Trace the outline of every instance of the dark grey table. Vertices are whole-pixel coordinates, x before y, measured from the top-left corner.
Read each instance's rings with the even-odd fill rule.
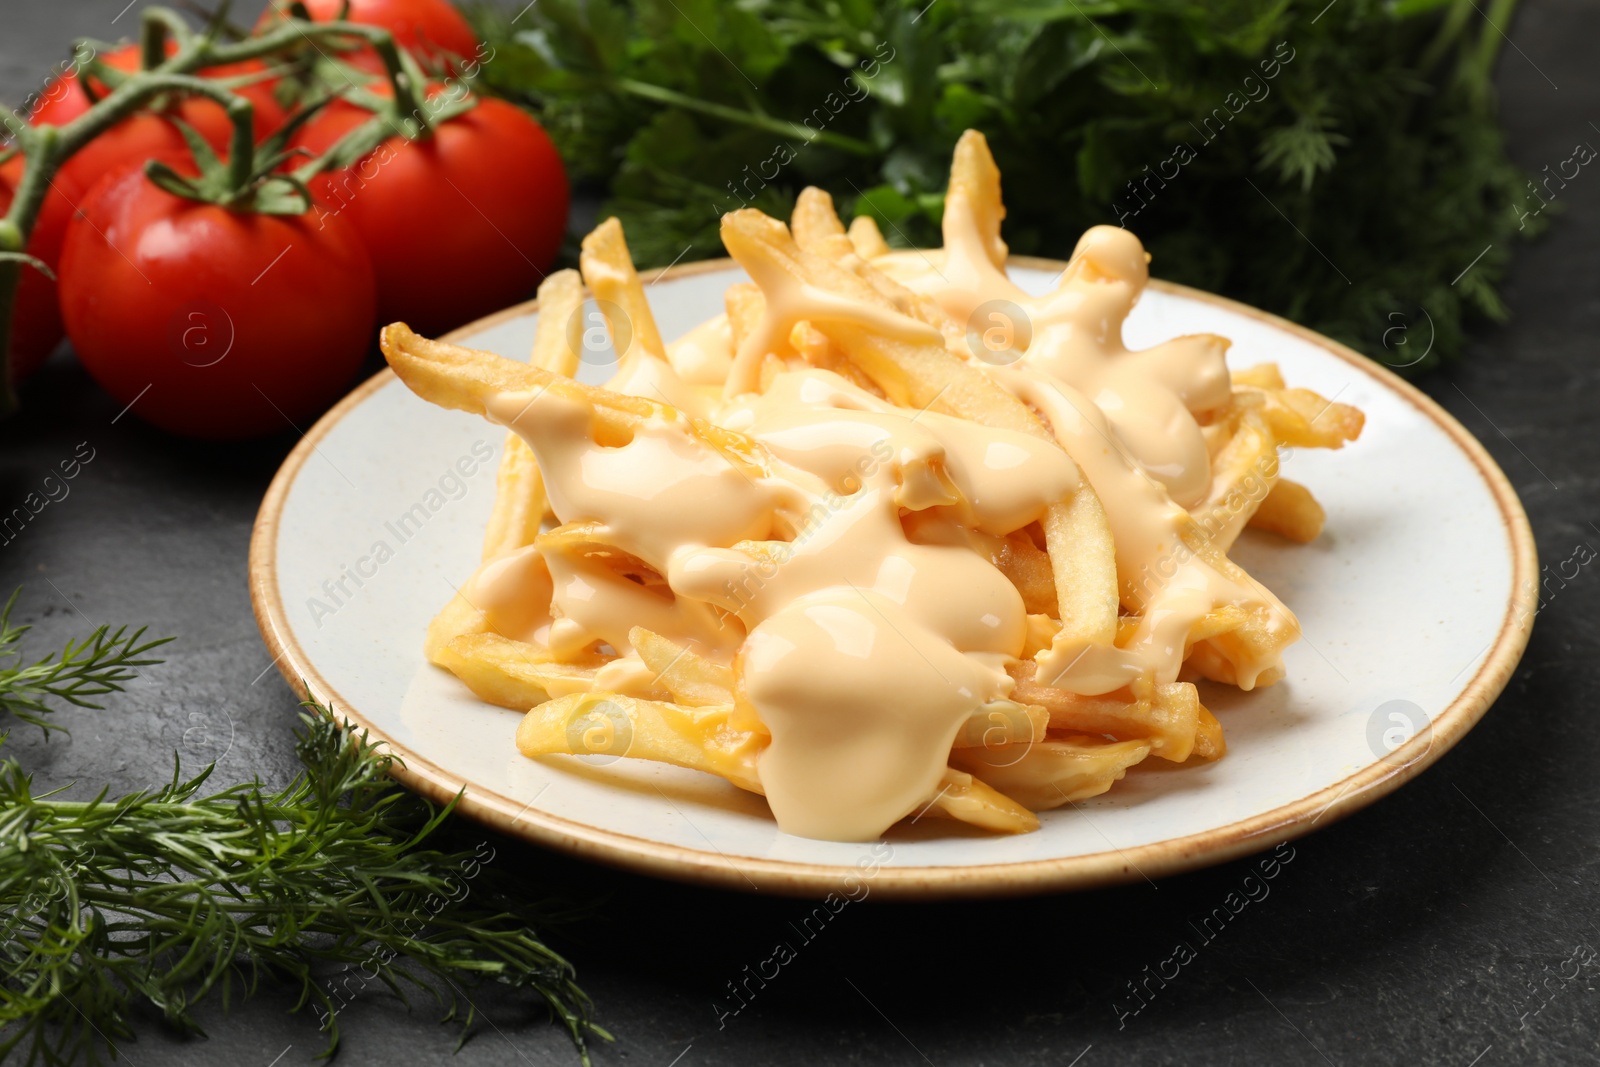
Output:
[[[959,905],[865,905],[846,910],[722,1030],[712,1007],[727,983],[767,956],[809,906],[667,884],[596,868],[512,843],[500,846],[508,861],[579,896],[606,900],[597,917],[560,939],[618,1042],[596,1053],[609,1064],[1013,1063],[1095,1067],[1117,1064],[1497,1065],[1600,1062],[1600,964],[1561,980],[1600,946],[1600,715],[1600,575],[1588,567],[1547,602],[1519,672],[1486,720],[1423,777],[1374,807],[1300,842],[1265,899],[1251,905],[1134,1016],[1128,990],[1250,873],[1248,861],[1160,882],[1073,896]],[[111,711],[71,713],[72,737],[43,743],[23,729],[6,746],[46,781],[142,786],[179,750],[188,761],[218,760],[222,780],[290,776],[295,700],[270,665],[251,615],[244,564],[255,507],[293,436],[228,449],[175,442],[141,426],[60,354],[28,389],[26,414],[0,429],[0,506],[10,508],[84,440],[96,453],[70,491],[0,551],[0,590],[26,585],[18,617],[35,625],[40,651],[100,621],[146,623],[181,640]],[[1465,360],[1421,383],[1485,442],[1523,496],[1544,560],[1566,560],[1580,542],[1600,547],[1600,345],[1600,179],[1563,189],[1566,210],[1544,241],[1521,252],[1506,295],[1515,317],[1507,328],[1480,330]],[[1513,25],[1499,80],[1516,158],[1530,170],[1562,159],[1600,123],[1600,7],[1578,0],[1529,0]],[[344,1064],[574,1063],[564,1039],[523,1005],[497,997],[479,1001],[489,1020],[454,1062],[453,1037],[425,1003],[412,1012],[376,993],[360,998],[343,1014]],[[226,1016],[208,1010],[209,1041],[177,1041],[151,1023],[122,1052],[134,1065],[226,1063],[238,1067],[309,1062],[322,1043],[311,1018],[285,1015],[286,1002],[268,995]],[[116,37],[134,17],[121,0],[10,1],[0,23],[0,97],[20,101],[77,34]]]

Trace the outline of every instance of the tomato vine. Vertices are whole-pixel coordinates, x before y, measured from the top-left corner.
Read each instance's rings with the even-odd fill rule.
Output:
[[[428,137],[434,124],[474,105],[472,97],[443,115],[420,101],[426,78],[413,57],[399,48],[389,30],[345,21],[314,21],[301,3],[290,4],[279,22],[241,39],[231,39],[224,2],[201,30],[193,30],[177,11],[162,7],[146,8],[141,15],[140,47],[143,68],[133,72],[110,71],[98,57],[108,50],[92,42],[80,42],[94,57],[78,71],[90,107],[63,125],[33,124],[9,107],[0,107],[0,118],[10,134],[12,151],[23,156],[24,169],[9,208],[0,223],[0,340],[0,418],[14,413],[19,404],[11,371],[11,332],[23,270],[50,271],[50,267],[25,251],[54,177],[76,153],[126,119],[162,100],[174,97],[206,97],[221,105],[232,125],[231,146],[216,183],[191,187],[187,193],[241,210],[285,211],[284,198],[256,195],[268,183],[300,183],[320,172],[359,158],[399,131],[409,138]],[[364,45],[378,56],[392,92],[374,99],[372,118],[287,177],[261,165],[255,137],[255,109],[250,100],[222,83],[198,75],[204,70],[312,50],[319,58],[350,44]],[[145,172],[171,192],[179,189],[166,165],[151,160]],[[334,91],[308,105],[313,110],[340,93]],[[109,90],[97,97],[93,87],[98,83]]]

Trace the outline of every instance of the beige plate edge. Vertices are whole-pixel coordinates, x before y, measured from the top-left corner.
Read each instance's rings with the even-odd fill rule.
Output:
[[[408,787],[442,804],[462,792],[459,811],[500,831],[589,860],[661,877],[737,890],[817,898],[841,887],[856,868],[741,857],[737,863],[720,853],[683,848],[601,829],[541,812],[503,795],[479,789],[390,738],[341,697],[320,673],[293,637],[276,580],[277,534],[282,507],[301,467],[332,427],[394,377],[386,368],[353,390],[314,425],[283,463],[264,497],[253,531],[249,557],[249,579],[254,614],[275,664],[295,691],[336,708],[341,716],[390,746],[405,762],[392,773]],[[1368,805],[1413,778],[1457,743],[1481,718],[1506,685],[1528,642],[1533,612],[1519,611],[1514,591],[1498,633],[1482,665],[1425,734],[1338,783],[1261,815],[1196,834],[1123,850],[1031,862],[954,867],[880,867],[871,881],[875,896],[926,899],[1006,896],[1091,888],[1183,872],[1248,855],[1304,835]],[[1225,298],[1153,279],[1156,290],[1207,302],[1275,326],[1319,346],[1401,396],[1442,429],[1469,456],[1494,497],[1511,541],[1514,567],[1512,590],[1532,590],[1538,564],[1530,525],[1513,487],[1482,445],[1437,403],[1390,371],[1338,343],[1278,317]],[[443,338],[450,341],[537,309],[534,300],[464,326]],[[669,268],[653,282],[737,267],[724,258]],[[1013,256],[1019,267],[1057,271],[1067,266],[1062,261]]]

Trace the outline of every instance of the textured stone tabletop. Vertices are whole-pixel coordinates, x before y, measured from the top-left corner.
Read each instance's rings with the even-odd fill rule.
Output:
[[[1600,964],[1573,965],[1600,948],[1600,573],[1587,567],[1548,598],[1521,667],[1485,721],[1423,776],[1378,804],[1293,845],[1266,895],[1250,903],[1135,1014],[1126,992],[1253,872],[1258,859],[1115,890],[1026,900],[930,905],[865,903],[842,912],[720,1030],[712,1001],[791,932],[811,905],[684,887],[596,868],[511,842],[497,843],[504,861],[600,905],[597,916],[559,939],[617,1042],[596,1052],[598,1064],[1029,1064],[1088,1067],[1171,1064],[1478,1065],[1600,1062]],[[94,452],[66,498],[52,504],[0,552],[0,591],[25,586],[17,621],[35,624],[39,653],[99,622],[144,624],[178,638],[167,659],[105,712],[69,712],[70,739],[16,729],[6,747],[50,785],[79,780],[135,789],[169,773],[172,751],[195,763],[217,758],[221,780],[287,781],[296,767],[290,734],[297,703],[270,663],[252,617],[244,563],[258,501],[295,435],[235,448],[183,444],[143,427],[60,353],[28,389],[25,414],[0,428],[0,511],[16,505],[84,441]],[[1465,359],[1419,383],[1486,443],[1523,497],[1544,562],[1566,560],[1580,543],[1600,544],[1600,179],[1589,177],[1561,191],[1566,209],[1543,240],[1520,251],[1505,295],[1514,317],[1505,328],[1479,327]],[[1580,0],[1530,0],[1521,6],[1500,66],[1502,104],[1516,159],[1531,171],[1569,156],[1573,142],[1600,138],[1600,6]],[[496,995],[479,1001],[486,1021],[454,1060],[454,1033],[423,1000],[411,1010],[374,991],[344,1011],[342,1065],[576,1063],[564,1038],[521,1003]],[[322,1046],[313,1017],[286,1015],[287,1001],[269,994],[231,1012],[205,1011],[210,1040],[176,1040],[147,1018],[125,1063],[260,1067],[309,1063]],[[0,97],[16,103],[35,88],[75,35],[118,37],[136,18],[124,0],[8,0],[0,20]]]

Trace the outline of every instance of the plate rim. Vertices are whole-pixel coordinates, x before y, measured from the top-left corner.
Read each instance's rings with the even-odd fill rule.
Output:
[[[880,866],[871,877],[873,894],[892,899],[940,899],[1016,896],[1095,888],[1176,874],[1233,860],[1298,838],[1376,802],[1432,765],[1477,724],[1507,684],[1531,636],[1534,612],[1518,611],[1519,591],[1531,588],[1539,567],[1531,526],[1514,488],[1482,444],[1439,404],[1387,368],[1333,340],[1273,314],[1210,292],[1152,278],[1150,289],[1207,303],[1258,320],[1322,348],[1405,400],[1441,429],[1468,458],[1489,489],[1508,533],[1513,564],[1512,589],[1501,624],[1483,662],[1423,735],[1326,787],[1262,813],[1186,836],[1080,856],[967,866]],[[324,678],[295,638],[277,582],[276,553],[283,507],[300,471],[323,436],[396,376],[387,366],[353,389],[311,427],[281,464],[264,497],[252,530],[248,574],[254,616],[279,672],[302,699],[318,701],[401,757],[390,771],[405,786],[443,805],[460,796],[458,811],[505,834],[589,860],[648,875],[725,889],[812,898],[840,889],[857,867],[741,856],[736,861],[722,853],[669,844],[601,828],[539,810],[453,774],[381,730]],[[490,314],[443,336],[452,342],[538,310],[535,299]],[[649,285],[739,267],[730,257],[667,267]],[[1011,266],[1050,271],[1066,269],[1065,261],[1013,255]]]

